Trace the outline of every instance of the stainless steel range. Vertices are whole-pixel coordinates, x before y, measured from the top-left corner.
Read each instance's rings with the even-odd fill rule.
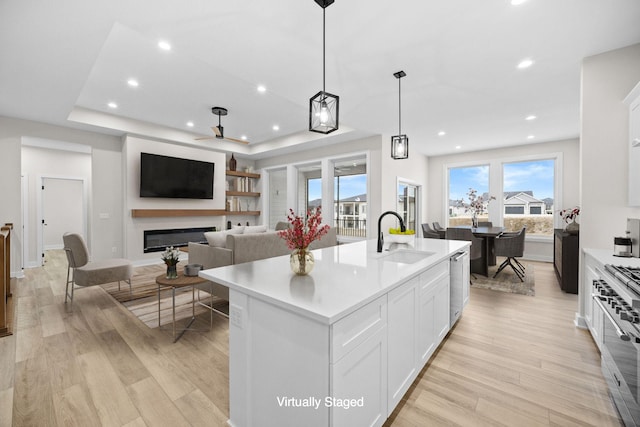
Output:
[[[592,297],[597,305],[601,308],[604,314],[602,325],[603,345],[601,349],[602,357],[602,371],[608,383],[611,394],[621,416],[627,426],[640,426],[639,380],[640,362],[640,268],[605,265],[606,274],[602,274],[601,278],[592,282]]]

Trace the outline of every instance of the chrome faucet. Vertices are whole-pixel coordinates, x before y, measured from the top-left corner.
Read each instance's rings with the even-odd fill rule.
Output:
[[[393,211],[386,211],[379,216],[378,223],[378,233],[377,248],[377,252],[382,252],[383,245],[384,243],[383,234],[381,230],[381,222],[384,216],[391,214],[396,216],[400,222],[400,226],[401,232],[405,232],[406,228],[403,220],[401,216],[397,213]]]

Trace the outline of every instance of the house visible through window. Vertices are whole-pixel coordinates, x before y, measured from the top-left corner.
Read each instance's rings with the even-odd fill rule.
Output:
[[[335,225],[339,236],[362,238],[366,238],[367,220],[366,212],[367,198],[367,185],[366,162],[365,158],[338,161],[334,165],[334,211]]]

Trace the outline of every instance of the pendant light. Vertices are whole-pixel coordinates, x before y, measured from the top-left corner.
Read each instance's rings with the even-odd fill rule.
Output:
[[[401,134],[401,91],[400,82],[401,78],[406,76],[406,73],[403,71],[399,71],[393,74],[398,79],[399,89],[399,131],[397,135],[391,137],[391,157],[394,159],[404,159],[408,158],[408,145],[409,141],[407,135]]]
[[[325,91],[325,16],[326,8],[334,2],[334,0],[314,0],[319,6],[323,8],[323,85],[322,90],[315,95],[310,99],[309,112],[309,131],[327,134],[332,132],[338,129],[339,96],[331,94]]]

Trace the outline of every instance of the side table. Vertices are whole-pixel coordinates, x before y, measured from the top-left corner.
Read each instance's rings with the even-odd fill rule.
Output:
[[[207,283],[208,281],[198,276],[185,276],[181,270],[176,279],[167,279],[165,274],[156,277],[156,282],[158,286],[158,326],[161,330],[161,315],[160,311],[161,291],[165,288],[170,288],[172,292],[172,327],[174,343],[178,341],[187,330],[191,330],[190,327],[195,320],[195,303],[196,305],[195,292],[196,286]],[[177,336],[176,334],[176,323],[175,312],[176,306],[175,304],[176,290],[188,289],[191,288],[192,294],[192,315],[187,324]],[[213,323],[213,314],[210,310],[210,329]],[[197,303],[209,308],[206,304],[201,304],[199,298]]]

